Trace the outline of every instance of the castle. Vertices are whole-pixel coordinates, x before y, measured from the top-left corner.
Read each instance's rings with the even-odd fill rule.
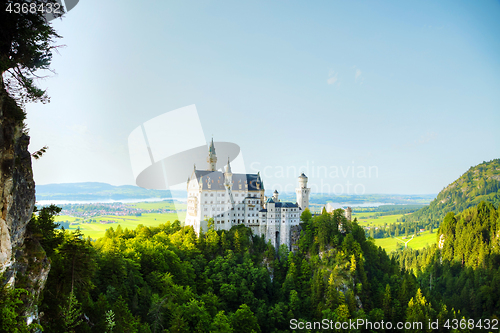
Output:
[[[299,185],[296,189],[297,203],[279,201],[276,189],[270,198],[264,197],[264,185],[259,173],[255,174],[242,174],[232,173],[229,159],[224,172],[218,171],[216,167],[217,159],[214,144],[212,139],[207,158],[208,170],[197,170],[195,166],[191,175],[187,181],[187,189],[188,195],[185,225],[192,225],[197,233],[208,231],[208,219],[213,218],[215,230],[229,230],[232,226],[242,224],[250,228],[254,234],[260,234],[265,236],[266,242],[270,240],[275,249],[284,243],[290,250],[292,243],[292,234],[294,230],[298,233],[301,213],[309,207],[309,198],[310,190],[307,186],[308,178],[302,173],[298,178]]]

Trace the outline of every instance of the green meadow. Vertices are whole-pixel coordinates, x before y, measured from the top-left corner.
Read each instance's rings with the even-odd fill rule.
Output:
[[[436,243],[436,233],[431,233],[428,231],[420,233],[420,235],[410,240],[411,236],[404,240],[400,237],[394,238],[394,237],[375,239],[375,244],[385,249],[387,253],[391,252],[403,246],[406,241],[408,240],[407,247],[417,250]]]
[[[352,213],[352,218],[356,218],[358,219],[358,223],[361,219],[366,219],[370,216],[374,215],[374,213],[372,212],[363,212],[359,213]]]
[[[359,224],[363,226],[384,226],[387,224],[398,223],[397,220],[398,219],[403,216],[403,214],[391,215],[381,216],[374,218],[368,218],[368,216],[372,216],[375,214],[372,212],[368,213],[364,213],[353,215],[353,218],[357,218],[358,220],[358,224]]]
[[[93,240],[104,236],[106,230],[112,226],[114,230],[120,225],[123,229],[127,228],[133,230],[140,224],[150,227],[151,226],[157,226],[160,224],[167,223],[168,221],[173,222],[176,220],[183,222],[185,218],[185,212],[179,212],[178,214],[174,213],[166,213],[162,214],[158,213],[143,213],[142,216],[119,216],[109,215],[92,217],[91,220],[97,220],[97,222],[88,223],[88,219],[79,218],[70,216],[56,216],[56,222],[67,221],[74,224],[70,225],[69,230],[75,230],[79,228],[85,236],[91,237]],[[116,221],[113,223],[102,223],[99,221]],[[144,208],[147,209],[154,209],[152,208]]]
[[[381,216],[374,218],[367,218],[374,215],[377,212],[368,212],[366,213],[361,213],[353,215],[353,218],[356,217],[360,225],[364,227],[368,226],[373,227],[378,227],[393,224],[393,223],[400,224],[402,223],[396,221],[404,215],[401,214]],[[425,231],[407,243],[407,246],[413,249],[421,249],[429,245],[436,243],[436,233],[430,233],[429,231]],[[397,238],[390,237],[386,238],[379,238],[375,239],[375,244],[385,249],[387,253],[394,251],[411,238],[411,234],[408,239],[402,240],[402,236]]]

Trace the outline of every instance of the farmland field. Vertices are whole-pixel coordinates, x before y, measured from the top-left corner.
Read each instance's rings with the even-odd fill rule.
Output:
[[[376,218],[367,218],[370,216],[374,216],[376,212],[364,212],[362,213],[354,214],[352,218],[356,217],[360,226],[365,227],[369,226],[372,227],[378,227],[393,224],[393,223],[400,224],[402,223],[396,221],[404,215],[401,214],[380,216]],[[414,238],[406,244],[407,246],[413,249],[420,249],[432,244],[436,243],[436,233],[431,233],[428,231],[420,233],[420,236]],[[398,244],[403,244],[411,238],[403,240],[400,236],[399,239],[391,237],[385,238],[375,238],[375,244],[385,249],[388,253],[395,250],[400,247]]]
[[[352,218],[357,218],[359,223],[359,220],[369,218],[367,217],[372,216],[376,213],[374,212],[364,212],[354,213],[353,211],[352,216]]]
[[[85,236],[90,236],[93,240],[102,237],[107,229],[111,227],[115,230],[120,224],[123,229],[127,228],[133,230],[140,224],[147,226],[157,226],[168,221],[173,222],[176,220],[183,222],[185,218],[185,212],[179,212],[178,214],[174,213],[145,213],[140,216],[122,216],[106,215],[91,218],[98,221],[91,223],[83,223],[85,219],[68,216],[56,216],[56,222],[66,221],[79,224],[72,224],[68,230],[75,230],[79,228]],[[99,221],[115,221],[112,223],[102,223]]]
[[[377,218],[371,218],[369,219],[365,217],[374,215],[374,213],[370,212],[372,213],[365,213],[353,215],[353,218],[358,218],[358,223],[362,226],[384,226],[385,224],[389,224],[396,223],[399,218],[403,216],[402,214],[392,215],[380,216]]]
[[[420,234],[420,236],[415,237],[410,240],[411,236],[404,240],[400,237],[396,238],[391,237],[389,238],[385,238],[375,239],[375,244],[385,249],[387,253],[395,250],[398,248],[398,244],[403,245],[408,240],[407,247],[414,249],[421,249],[432,244],[436,243],[436,233],[430,233],[429,231],[425,231]]]

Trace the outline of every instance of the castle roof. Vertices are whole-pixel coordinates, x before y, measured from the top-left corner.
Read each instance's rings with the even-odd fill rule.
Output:
[[[288,208],[293,208],[298,207],[298,205],[297,203],[287,202],[280,202],[282,201],[275,202],[272,197],[267,199],[266,203],[274,203],[275,205],[275,207]]]
[[[218,171],[202,170],[194,170],[195,176],[200,184],[201,188],[207,190],[225,190],[224,184],[225,180],[225,177],[223,173]],[[241,185],[241,190],[256,191],[263,190],[263,182],[258,174],[232,174],[232,181],[234,190],[239,190],[239,185]],[[248,184],[248,188],[245,187],[245,184]],[[208,186],[210,182],[210,187]]]
[[[276,204],[275,202],[275,207],[288,208],[294,208],[298,207],[298,205],[297,203],[287,202],[277,202]]]

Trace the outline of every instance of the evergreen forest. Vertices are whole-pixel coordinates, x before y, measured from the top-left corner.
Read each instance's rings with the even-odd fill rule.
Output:
[[[297,252],[289,252],[285,246],[276,249],[242,225],[234,227],[229,231],[216,231],[212,228],[198,237],[192,227],[181,227],[179,220],[152,228],[140,226],[134,230],[110,228],[104,237],[95,242],[83,238],[80,233],[57,229],[53,219],[59,208],[52,206],[42,208],[30,223],[30,227],[50,259],[52,265],[39,307],[41,325],[45,332],[262,332],[319,331],[309,324],[327,319],[334,323],[360,319],[371,322],[423,322],[423,329],[410,329],[406,331],[430,331],[426,326],[429,320],[451,325],[453,320],[492,320],[498,317],[500,306],[500,253],[499,249],[500,213],[493,204],[484,202],[457,215],[448,212],[437,233],[443,239],[441,249],[437,245],[420,251],[405,250],[389,257],[383,249],[376,247],[356,221],[349,222],[340,211],[313,216],[306,210],[302,215],[302,231]],[[14,291],[4,288],[2,299],[2,331],[24,326],[24,318],[16,313],[15,295],[24,295],[21,282]],[[373,331],[364,327],[342,331],[357,332]],[[450,331],[449,327],[440,326],[439,331]]]

